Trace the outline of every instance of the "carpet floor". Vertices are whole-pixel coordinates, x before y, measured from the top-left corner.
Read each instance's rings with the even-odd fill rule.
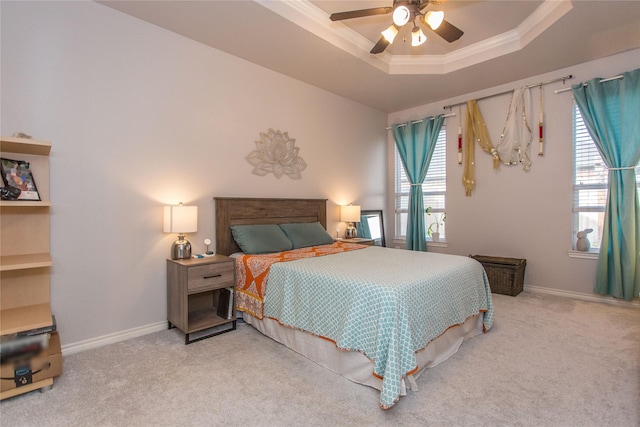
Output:
[[[55,380],[53,389],[43,393],[32,392],[0,402],[0,423],[3,427],[20,426],[368,426],[384,425],[405,426],[601,426],[640,427],[640,309],[524,292],[516,297],[494,295],[495,321],[491,331],[467,341],[453,357],[424,373],[417,381],[420,390],[410,392],[388,411],[378,409],[378,390],[353,383],[265,337],[248,325],[240,323],[237,330],[185,346],[183,336],[176,328],[63,357],[63,375]]]

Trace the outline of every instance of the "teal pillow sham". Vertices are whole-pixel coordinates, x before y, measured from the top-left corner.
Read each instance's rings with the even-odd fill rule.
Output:
[[[293,245],[293,249],[299,248],[333,243],[333,239],[319,222],[312,223],[297,223],[281,224],[279,225]]]
[[[293,249],[293,244],[287,237],[281,228],[276,224],[266,224],[264,225],[235,225],[231,226],[232,236],[242,251],[247,254],[259,254],[279,252]]]

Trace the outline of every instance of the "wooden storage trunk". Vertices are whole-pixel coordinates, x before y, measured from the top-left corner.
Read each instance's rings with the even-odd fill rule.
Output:
[[[480,262],[483,266],[487,275],[490,284],[491,290],[494,293],[516,296],[523,290],[523,286],[526,263],[526,259],[507,258],[477,255],[470,256]]]

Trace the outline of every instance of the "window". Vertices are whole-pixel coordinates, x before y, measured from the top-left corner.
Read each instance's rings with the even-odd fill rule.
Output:
[[[574,221],[574,235],[579,231],[590,228],[594,231],[588,235],[592,248],[600,248],[603,230],[604,219],[608,188],[608,171],[585,125],[578,106],[574,104],[574,132],[574,201],[573,205]],[[640,184],[640,169],[636,169],[636,179]]]
[[[430,207],[435,215],[425,216],[425,224],[426,230],[435,220],[435,216],[441,218],[446,206],[445,202],[446,196],[446,130],[444,124],[440,131],[426,178],[422,185],[424,206],[425,208]],[[406,176],[397,148],[394,143],[395,163],[395,237],[403,239],[406,237],[406,229],[407,225],[410,184]],[[445,235],[445,222],[440,225],[440,239],[444,239]]]

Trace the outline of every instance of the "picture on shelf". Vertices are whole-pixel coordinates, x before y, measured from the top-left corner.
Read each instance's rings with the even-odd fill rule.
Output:
[[[40,201],[41,199],[39,194],[31,171],[29,162],[2,158],[0,160],[0,167],[3,182],[5,187],[12,187],[20,190],[20,194],[17,196],[17,200],[34,201]]]

